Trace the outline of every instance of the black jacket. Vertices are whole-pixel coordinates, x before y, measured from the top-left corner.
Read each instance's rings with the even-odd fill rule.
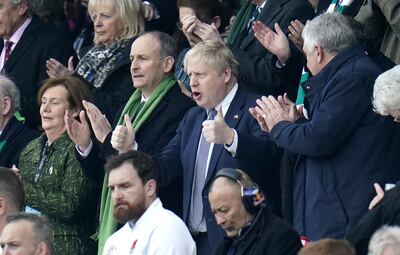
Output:
[[[36,100],[37,93],[43,81],[48,78],[46,71],[46,61],[51,58],[56,59],[65,65],[67,65],[68,58],[73,55],[72,43],[68,40],[62,32],[50,25],[43,23],[38,17],[34,16],[31,22],[25,30],[21,38],[11,54],[1,73],[14,81],[20,91],[21,97],[21,113],[26,117],[27,125],[32,128],[38,128],[40,123],[39,110]],[[3,40],[0,40],[0,51],[4,48]]]
[[[19,156],[21,152],[30,141],[39,136],[39,131],[33,130],[27,127],[13,116],[8,122],[2,132],[0,136],[0,142],[2,145],[0,152],[0,166],[11,168],[13,164],[18,165]]]
[[[264,254],[273,255],[296,255],[302,246],[298,234],[285,222],[269,211],[265,208],[262,208],[255,217],[252,223],[241,231],[244,233],[238,238],[234,240],[226,237],[219,245],[215,255],[226,255],[231,248],[234,252],[230,254],[239,255],[266,255]]]

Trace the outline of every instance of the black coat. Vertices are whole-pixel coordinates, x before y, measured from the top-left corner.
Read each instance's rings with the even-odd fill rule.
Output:
[[[42,81],[48,78],[46,71],[46,61],[51,58],[56,59],[65,65],[67,65],[68,58],[73,55],[72,43],[68,40],[62,32],[50,25],[43,23],[38,17],[34,16],[31,22],[24,32],[20,40],[12,52],[2,71],[5,75],[15,82],[20,91],[21,97],[21,103],[22,113],[26,118],[27,125],[32,128],[37,128],[40,122],[38,106],[36,100],[37,93],[41,85]],[[0,51],[4,48],[3,40],[0,40]]]
[[[234,255],[296,255],[301,248],[302,247],[299,236],[288,224],[266,209],[264,207],[255,217],[251,225],[242,230],[243,234],[235,240],[226,237],[220,244],[217,249],[215,255],[225,255],[230,248],[235,249]]]
[[[131,62],[129,56],[132,44],[136,37],[131,39],[123,53],[117,62],[116,66],[114,68],[108,75],[103,84],[101,88],[97,88],[92,85],[79,75],[75,73],[74,75],[78,77],[88,85],[91,91],[94,100],[93,103],[100,109],[103,114],[105,114],[108,120],[112,120],[115,118],[116,114],[121,107],[124,106],[127,101],[134,91],[134,88],[131,76],[130,70],[130,66]],[[89,49],[82,50],[83,55],[87,53]]]
[[[242,34],[242,39],[237,40],[234,44],[229,46],[236,59],[240,62],[238,81],[240,84],[253,89],[262,94],[271,94],[275,96],[288,92],[289,96],[294,100],[296,95],[303,64],[303,55],[292,45],[291,49],[292,55],[287,62],[285,67],[280,69],[276,67],[277,59],[274,55],[264,48],[255,37],[252,29],[248,35],[246,30]],[[307,0],[268,0],[262,10],[258,18],[264,24],[274,30],[274,24],[278,23],[285,33],[290,22],[296,19],[300,20],[305,24],[306,20],[314,18],[314,10]]]
[[[385,193],[384,198],[371,210],[362,217],[358,225],[353,228],[345,238],[353,245],[356,250],[358,255],[364,255],[368,254],[368,246],[370,239],[376,230],[377,230],[384,225],[400,226],[400,181],[394,188]]]
[[[19,157],[21,152],[29,142],[40,135],[39,131],[33,130],[26,127],[23,123],[19,121],[13,116],[8,122],[2,132],[0,136],[0,143],[4,143],[4,147],[0,150],[0,166],[11,168],[13,164],[18,165]]]

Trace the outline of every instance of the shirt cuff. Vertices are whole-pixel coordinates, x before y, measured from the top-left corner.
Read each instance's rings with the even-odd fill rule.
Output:
[[[235,129],[233,129],[234,133],[234,138],[232,144],[228,146],[227,144],[224,144],[225,149],[234,157],[236,156],[237,149],[238,143],[238,135]]]
[[[91,151],[93,147],[93,143],[91,139],[90,142],[90,143],[87,149],[83,152],[80,150],[78,145],[75,145],[75,148],[79,154],[82,158],[86,158],[89,154]]]

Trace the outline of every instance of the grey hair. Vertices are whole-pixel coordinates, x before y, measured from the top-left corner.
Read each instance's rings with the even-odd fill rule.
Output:
[[[394,254],[400,255],[400,227],[396,226],[384,226],[375,232],[370,241],[368,251],[368,255],[381,255],[383,251],[387,248],[390,248],[397,253]]]
[[[400,110],[400,65],[398,65],[380,75],[379,75],[375,82],[373,92],[373,98],[372,102],[374,109],[374,111],[382,115],[389,115],[391,111]]]
[[[12,113],[13,113],[19,110],[20,106],[20,93],[16,85],[8,78],[2,75],[0,75],[0,99],[2,99],[5,97],[9,97],[11,101],[11,107]]]
[[[26,0],[28,8],[27,13],[28,15],[32,15],[36,11],[37,7],[42,5],[43,0]],[[15,7],[20,4],[23,0],[9,0],[14,7]]]
[[[326,13],[315,17],[312,21],[307,22],[302,33],[302,36],[304,40],[304,47],[307,51],[312,52],[312,48],[316,45],[320,45],[325,51],[332,54],[336,54],[340,52],[346,48],[356,43],[357,43],[357,35],[354,30],[352,25],[347,18],[343,15],[339,13]]]

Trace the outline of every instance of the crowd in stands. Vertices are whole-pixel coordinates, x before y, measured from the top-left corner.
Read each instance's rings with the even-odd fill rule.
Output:
[[[400,255],[400,103],[400,0],[26,0],[0,0],[0,255],[92,255],[142,254],[201,255]]]

